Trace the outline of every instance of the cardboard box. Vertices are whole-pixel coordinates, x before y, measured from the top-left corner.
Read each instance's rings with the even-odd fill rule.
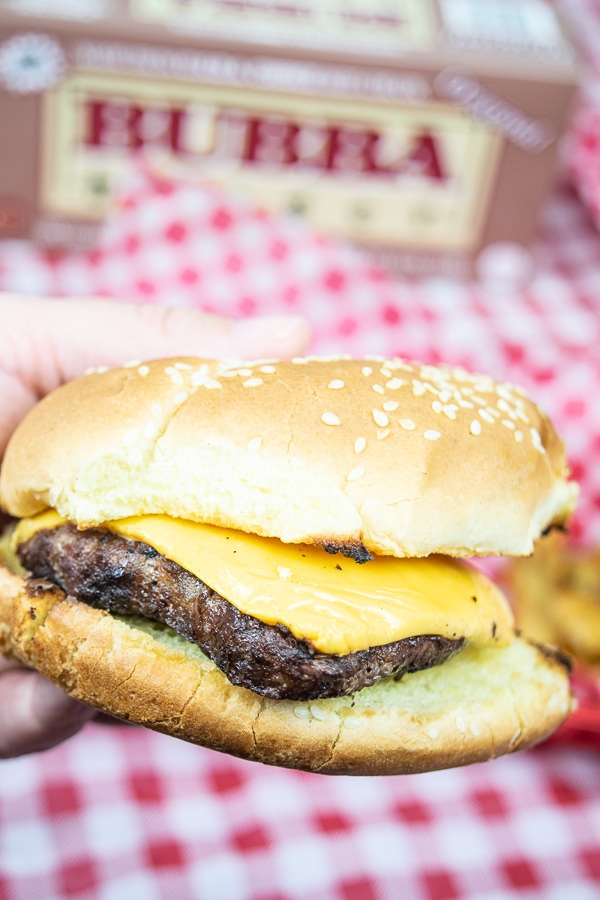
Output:
[[[181,167],[193,176],[238,189],[264,207],[301,214],[322,234],[341,236],[371,250],[381,263],[406,273],[466,275],[477,269],[516,261],[534,236],[540,208],[554,182],[559,139],[564,132],[576,85],[576,55],[553,8],[538,0],[195,0],[0,0],[0,237],[31,237],[49,246],[91,247],[120,174],[133,155],[142,153],[161,167]]]

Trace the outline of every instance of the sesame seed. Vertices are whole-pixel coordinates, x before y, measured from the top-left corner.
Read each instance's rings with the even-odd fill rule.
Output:
[[[516,418],[515,414],[512,407],[510,405],[506,400],[501,398],[497,401],[497,405],[498,409],[506,413],[513,418]]]
[[[515,426],[514,422],[508,419],[504,419],[500,421],[502,425],[512,430],[515,430],[516,426]]]
[[[456,725],[458,730],[462,733],[466,732],[467,728],[466,724],[463,718],[459,716],[457,716],[455,720]]]
[[[298,718],[303,719],[310,719],[311,715],[310,710],[305,706],[295,706],[294,709],[294,713]]]
[[[338,426],[342,423],[338,416],[331,412],[325,412],[321,417],[322,423],[332,426]]]
[[[459,398],[458,403],[458,404],[461,408],[474,409],[474,404],[469,401],[464,400]]]
[[[405,380],[398,378],[393,378],[386,383],[386,387],[392,390],[396,390],[398,389],[407,383]]]
[[[533,426],[530,430],[533,445],[539,452],[544,453],[546,452],[544,447],[542,441],[541,437],[539,433]]]
[[[124,434],[123,438],[123,442],[124,446],[130,446],[134,443],[137,438],[138,433],[136,429],[128,429]]]
[[[447,403],[452,397],[453,396],[451,392],[447,390],[441,390],[439,394],[439,398],[443,403]]]
[[[434,727],[430,727],[427,731],[427,735],[431,738],[429,739],[435,740],[438,738],[440,733],[438,728]]]
[[[481,435],[482,430],[482,426],[479,420],[473,420],[470,424],[470,433],[475,436]]]
[[[254,387],[259,386],[263,384],[263,379],[257,377],[253,377],[242,383],[244,387]]]
[[[137,370],[138,374],[143,377],[147,376],[149,374],[150,370],[149,366],[145,365],[141,365]]]
[[[193,369],[191,368],[193,367],[189,364],[184,362],[179,361],[174,364],[176,368],[184,371]]]
[[[365,437],[360,437],[355,440],[354,446],[354,453],[358,454],[362,453],[365,449],[367,443]]]
[[[456,419],[456,412],[458,408],[455,404],[445,404],[442,411],[449,419],[454,420]]]
[[[373,370],[371,367],[365,366],[361,369],[362,374],[366,377],[370,376],[372,374]]]
[[[431,441],[435,441],[441,437],[441,433],[437,431],[433,430],[428,430],[424,432],[423,436],[426,440]]]
[[[400,419],[399,422],[400,426],[405,430],[411,431],[415,429],[415,424],[412,420],[408,419]]]
[[[327,712],[317,705],[314,704],[310,706],[310,711],[314,718],[318,720],[324,721],[327,717]]]
[[[173,396],[172,401],[174,405],[179,405],[185,402],[188,396],[186,391],[180,391]]]
[[[328,388],[331,389],[337,390],[338,389],[342,389],[345,385],[344,381],[340,379],[335,379],[328,384]]]
[[[140,365],[142,361],[138,359],[133,359],[123,364],[123,367],[128,368],[134,368]]]
[[[385,428],[381,429],[377,429],[377,440],[382,440],[388,437],[391,432],[391,428]]]
[[[438,413],[442,412],[443,406],[443,404],[438,400],[434,400],[431,405],[434,412]]]
[[[257,453],[260,449],[262,441],[260,437],[256,437],[250,441],[247,447],[247,452],[251,454]]]
[[[522,729],[521,728],[517,728],[517,729],[513,735],[509,743],[509,748],[513,748],[516,744],[520,737],[522,733]]]
[[[383,405],[383,409],[387,412],[393,412],[398,409],[399,405],[399,401],[395,401],[386,401]]]
[[[393,373],[388,368],[384,367],[380,368],[380,373],[384,376],[388,378],[391,378]]]
[[[373,418],[375,422],[378,426],[383,428],[389,425],[389,419],[387,415],[382,411],[378,409],[374,409],[372,412]]]
[[[494,424],[494,419],[489,413],[486,409],[481,409],[481,407],[478,411],[478,412],[481,418],[485,421],[490,424]]]
[[[109,371],[109,367],[107,366],[102,365],[96,367],[95,372],[97,374],[103,374]]]
[[[383,394],[385,393],[385,389],[379,384],[372,384],[372,389],[379,394]]]
[[[346,480],[350,482],[355,481],[363,477],[365,473],[365,469],[361,466],[357,466],[352,469],[348,474]]]
[[[185,384],[183,376],[180,371],[172,367],[168,367],[165,369],[165,373],[168,374],[173,384],[181,385]]]
[[[413,396],[421,396],[426,393],[426,388],[424,384],[417,380],[413,380]]]
[[[520,430],[516,430],[514,433],[514,438],[517,443],[519,443],[523,441],[523,434]]]
[[[281,580],[289,580],[292,575],[292,570],[288,567],[281,566],[277,566],[277,572]]]
[[[290,461],[291,468],[298,469],[305,467],[306,463],[301,458],[297,457],[292,457]]]
[[[149,440],[153,438],[157,433],[156,423],[150,421],[145,424],[143,428],[142,433],[145,438]]]
[[[360,727],[360,718],[353,716],[346,716],[343,720],[344,725],[348,728],[353,729]]]
[[[264,365],[260,367],[260,371],[265,374],[273,374],[276,372],[276,368],[274,366],[270,365]]]
[[[506,401],[510,401],[513,399],[512,392],[504,385],[500,384],[496,386],[496,392],[499,397]]]
[[[252,369],[246,368],[239,368],[237,372],[238,375],[244,377],[248,377],[252,375],[253,374]]]
[[[296,357],[292,358],[292,363],[295,364],[306,364],[308,363],[308,359],[304,357]]]

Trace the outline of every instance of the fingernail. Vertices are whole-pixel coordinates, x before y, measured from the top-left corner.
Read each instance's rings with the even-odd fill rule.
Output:
[[[297,333],[306,329],[306,322],[301,317],[274,316],[264,316],[253,318],[247,318],[236,320],[232,323],[232,330],[237,337],[247,338],[253,336],[260,336],[281,341],[288,340]]]
[[[307,326],[305,320],[299,317],[291,317],[286,319],[281,319],[275,332],[275,338],[282,341],[286,341],[301,331],[305,331]]]

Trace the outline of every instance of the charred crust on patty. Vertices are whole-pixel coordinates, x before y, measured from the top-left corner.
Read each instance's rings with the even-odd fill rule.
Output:
[[[405,674],[439,665],[463,647],[463,638],[452,640],[436,635],[416,636],[340,656],[320,653],[309,641],[297,638],[284,625],[270,625],[242,612],[196,577],[146,544],[120,536],[104,529],[79,530],[71,523],[49,530],[41,530],[18,548],[21,562],[33,574],[53,582],[76,600],[118,615],[141,615],[168,625],[184,638],[200,647],[224,673],[232,684],[239,685],[272,699],[308,700],[349,695],[389,676],[399,679]]]
[[[323,540],[315,541],[315,545],[319,547],[329,554],[340,554],[353,560],[357,563],[362,564],[373,560],[374,556],[362,542],[357,540],[355,541],[341,542],[333,540]]]
[[[568,675],[571,675],[573,671],[573,659],[567,652],[557,646],[541,643],[528,637],[527,639],[542,655],[548,661],[564,668]],[[516,636],[522,636],[520,630],[516,632]]]

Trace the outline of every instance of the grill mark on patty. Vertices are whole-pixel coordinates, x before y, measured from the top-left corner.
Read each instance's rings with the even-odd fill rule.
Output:
[[[412,637],[340,656],[320,653],[309,641],[296,638],[285,625],[270,625],[242,612],[195,576],[148,545],[102,529],[78,530],[74,525],[66,524],[51,530],[41,530],[19,548],[20,561],[33,575],[58,584],[67,594],[84,603],[120,615],[141,615],[168,625],[190,642],[197,643],[231,682],[273,699],[307,700],[348,695],[393,674],[398,680],[405,674],[441,664],[463,646],[464,638],[453,640],[434,635]]]

